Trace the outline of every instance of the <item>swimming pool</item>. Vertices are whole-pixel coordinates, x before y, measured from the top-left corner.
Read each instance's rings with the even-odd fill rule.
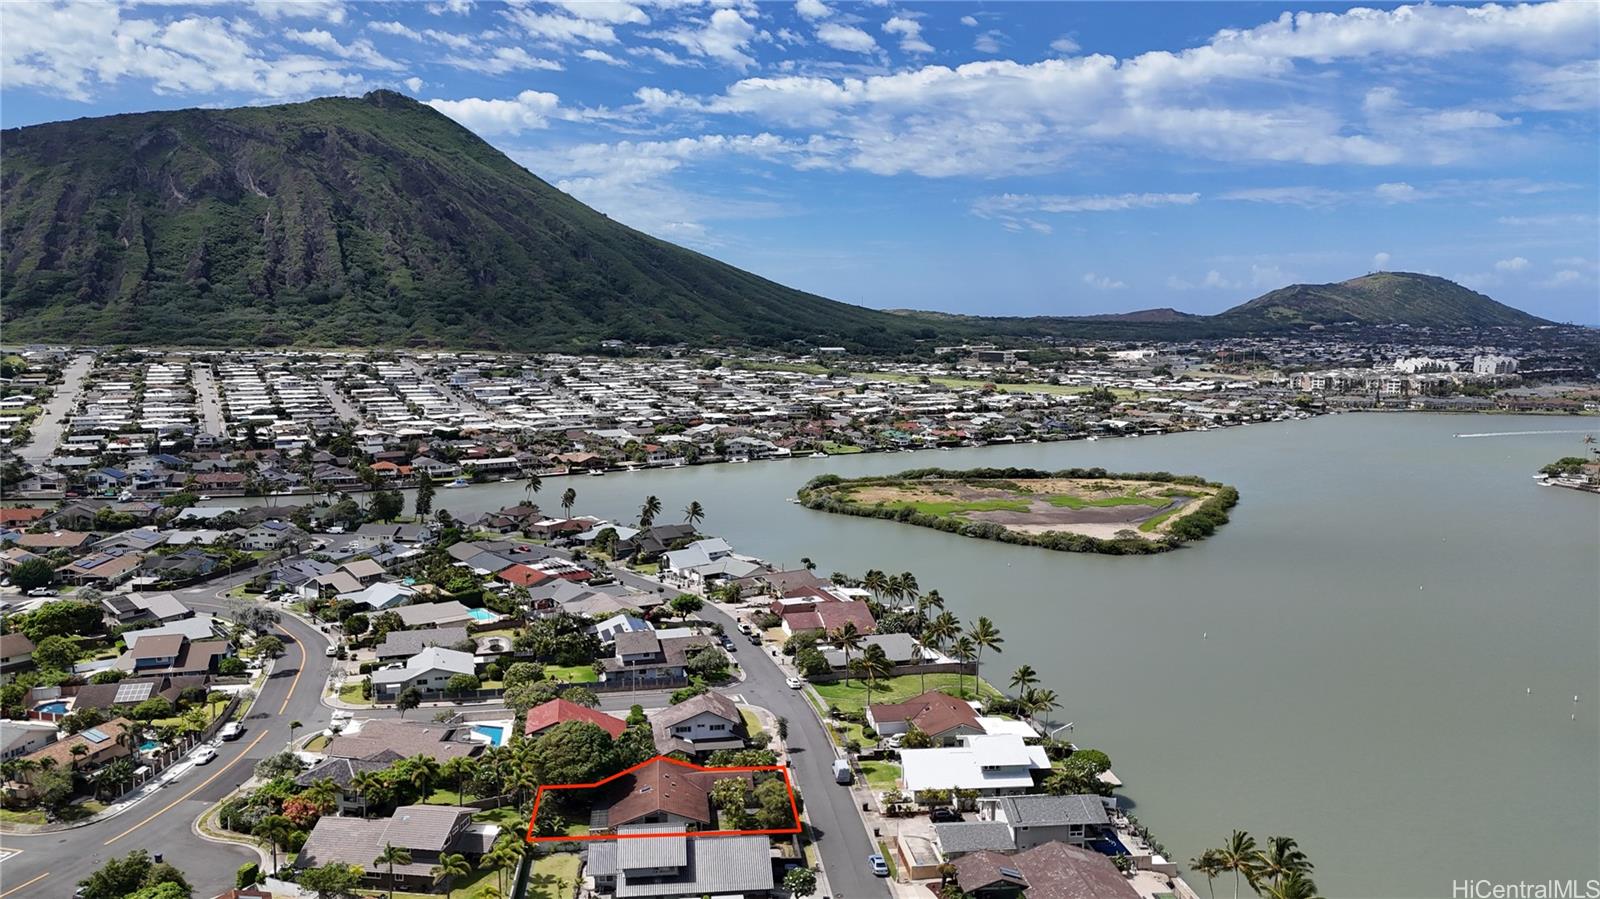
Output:
[[[60,700],[44,703],[35,707],[36,711],[44,713],[59,714],[66,714],[68,710],[67,702]]]
[[[487,622],[495,620],[496,616],[492,611],[482,608],[468,609],[467,614],[476,621],[483,622]]]
[[[498,747],[504,744],[506,727],[501,725],[493,725],[482,724],[473,726],[473,732],[488,738],[491,744]]]
[[[147,739],[141,743],[139,749],[142,751],[151,751],[159,748],[161,744],[155,740]]]

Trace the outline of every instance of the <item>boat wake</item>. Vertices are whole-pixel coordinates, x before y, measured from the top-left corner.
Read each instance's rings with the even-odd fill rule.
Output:
[[[1550,435],[1573,435],[1593,433],[1594,429],[1586,430],[1536,430],[1456,434],[1452,436],[1459,438],[1483,438],[1500,437]]]

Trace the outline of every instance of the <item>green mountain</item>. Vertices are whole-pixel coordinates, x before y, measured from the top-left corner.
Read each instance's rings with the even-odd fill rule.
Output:
[[[1453,328],[1506,326],[1513,327],[1535,327],[1549,322],[1506,305],[1456,283],[1437,276],[1400,272],[1379,272],[1336,283],[1315,285],[1297,284],[1275,290],[1219,314],[1216,319],[1248,331],[1268,331],[1286,327],[1347,322],[1376,325],[1408,324],[1414,327]]]
[[[8,342],[40,339],[139,344],[270,345],[445,345],[524,350],[576,346],[607,338],[649,342],[835,343],[866,350],[895,350],[938,332],[928,324],[799,292],[616,223],[551,186],[437,111],[391,91],[377,91],[359,99],[333,98],[282,106],[119,115],[6,130],[0,136],[0,213],[4,242],[0,313]]]

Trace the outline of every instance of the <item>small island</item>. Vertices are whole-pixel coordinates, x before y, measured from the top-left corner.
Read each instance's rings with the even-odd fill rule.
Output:
[[[798,501],[809,509],[893,520],[967,536],[1065,551],[1113,554],[1147,554],[1175,549],[1185,542],[1206,538],[1228,520],[1228,510],[1238,502],[1238,492],[1232,487],[1195,477],[1164,472],[1117,474],[1098,468],[1051,471],[1016,468],[984,468],[961,470],[927,468],[890,475],[846,479],[833,474],[815,477],[798,491]]]
[[[1591,492],[1600,493],[1600,455],[1592,459],[1579,456],[1568,456],[1559,459],[1542,467],[1536,477],[1545,485],[1566,487]]]

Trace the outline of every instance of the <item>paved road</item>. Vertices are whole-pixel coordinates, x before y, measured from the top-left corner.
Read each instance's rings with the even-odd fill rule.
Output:
[[[192,377],[202,421],[202,431],[217,436],[224,435],[225,420],[219,388],[213,376],[210,364],[195,362],[192,368]]]
[[[63,370],[63,380],[31,427],[31,442],[19,450],[19,456],[31,463],[37,463],[51,456],[60,442],[69,415],[74,408],[81,393],[81,381],[90,369],[93,357],[86,353],[74,357]]]
[[[201,813],[250,777],[255,762],[288,746],[290,720],[300,720],[305,726],[299,737],[327,725],[332,712],[319,701],[331,665],[324,653],[326,638],[308,625],[286,615],[280,625],[286,650],[262,688],[241,740],[220,744],[218,759],[181,774],[170,784],[118,816],[77,829],[51,834],[5,836],[5,849],[21,851],[0,863],[0,896],[4,899],[58,899],[71,896],[76,883],[111,858],[136,849],[163,853],[166,861],[182,869],[199,896],[213,896],[233,886],[236,868],[257,856],[246,848],[206,842],[192,832],[192,824]],[[184,601],[201,611],[226,612],[242,602],[213,596],[226,582],[220,582],[182,594]]]

